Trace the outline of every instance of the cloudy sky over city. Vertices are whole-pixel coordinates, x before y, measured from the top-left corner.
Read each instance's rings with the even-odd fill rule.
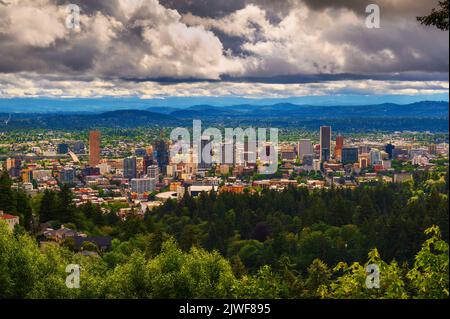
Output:
[[[376,0],[380,8],[380,28],[367,29],[365,8],[371,1],[345,0],[249,0],[223,1],[201,0],[49,0],[0,0],[0,98],[24,97],[135,97],[150,99],[170,97],[201,96],[264,98],[282,98],[300,96],[420,94],[421,95],[448,94],[449,46],[448,32],[420,25],[415,17],[428,14],[438,1],[426,0]],[[68,28],[67,22],[69,2],[80,7],[80,28]]]

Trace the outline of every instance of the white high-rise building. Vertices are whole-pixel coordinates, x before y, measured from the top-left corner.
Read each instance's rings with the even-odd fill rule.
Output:
[[[369,153],[370,163],[371,165],[375,165],[380,164],[382,163],[382,159],[380,150],[376,149],[371,149]]]
[[[152,165],[147,167],[147,174],[149,178],[153,178],[158,179],[159,177],[159,167],[156,165]]]
[[[319,159],[314,159],[313,162],[313,170],[316,171],[320,171],[321,167],[321,163]]]
[[[137,178],[135,179],[131,179],[131,191],[134,193],[141,194],[155,190],[156,186],[156,179],[152,178]]]

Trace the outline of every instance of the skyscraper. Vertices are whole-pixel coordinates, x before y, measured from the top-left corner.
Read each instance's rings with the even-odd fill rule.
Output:
[[[321,161],[328,161],[330,158],[330,152],[329,148],[322,148],[321,151]]]
[[[300,139],[298,143],[297,149],[298,157],[302,162],[305,155],[310,155],[314,154],[313,146],[311,140],[307,139]]]
[[[234,165],[236,161],[236,157],[235,144],[231,141],[227,141],[221,144],[221,163],[219,164],[227,164]]]
[[[381,164],[382,163],[381,152],[377,149],[371,149],[369,153],[370,163],[370,165],[374,165]]]
[[[209,136],[202,136],[201,139],[200,148],[200,152],[201,156],[198,167],[201,169],[207,170],[211,168],[212,166],[212,147]]]
[[[143,168],[143,173],[146,174],[149,166],[153,166],[155,164],[153,158],[153,156],[149,155],[145,155],[143,158],[143,163],[142,170]]]
[[[129,158],[125,158],[123,164],[124,170],[123,177],[129,179],[135,179],[137,176],[136,157],[127,157]]]
[[[165,173],[166,171],[166,167],[169,163],[169,152],[168,147],[165,141],[161,139],[155,142],[154,152],[156,160],[158,164],[160,171],[161,172]]]
[[[320,162],[325,161],[329,159],[329,157],[331,149],[331,127],[329,126],[321,126],[320,129]]]
[[[354,148],[342,148],[341,153],[341,160],[343,164],[356,163],[358,162],[358,157],[359,149],[356,147],[352,147]]]
[[[344,144],[344,138],[342,135],[338,135],[336,138],[336,144],[334,150],[334,158],[337,159],[341,160],[342,158],[342,151]]]
[[[389,145],[388,143],[385,147],[386,154],[387,152],[389,156],[389,159],[392,159],[393,157],[393,151],[395,148],[395,146],[389,143]]]
[[[100,160],[100,141],[101,135],[99,131],[90,131],[89,136],[89,164],[92,168],[93,167],[99,164]]]
[[[22,161],[20,158],[16,157],[17,158],[11,158],[7,159],[6,166],[7,170],[11,177],[17,177],[20,175],[20,171],[22,166]]]
[[[85,152],[85,145],[82,141],[78,141],[76,142],[75,142],[72,148],[73,152],[76,154],[84,154]]]
[[[61,143],[57,145],[57,154],[67,154],[69,152],[69,148],[68,144],[65,143]]]
[[[64,168],[64,169],[60,171],[60,182],[63,184],[72,184],[74,183],[75,175],[75,170],[72,168]]]

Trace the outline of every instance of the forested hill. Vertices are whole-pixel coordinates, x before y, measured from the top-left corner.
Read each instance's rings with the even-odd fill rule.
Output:
[[[105,213],[100,207],[89,203],[77,207],[71,203],[72,194],[66,186],[59,192],[46,191],[38,202],[30,200],[22,191],[11,188],[11,182],[7,174],[0,176],[0,209],[20,217],[22,225],[11,234],[0,222],[0,298],[276,298],[449,298],[449,271],[448,242],[449,238],[448,173],[422,173],[415,173],[413,182],[401,184],[381,184],[372,187],[362,186],[354,190],[333,189],[310,192],[302,188],[239,194],[228,193],[203,195],[197,198],[186,196],[179,202],[169,201],[143,218],[131,217],[121,221],[113,208]],[[99,253],[98,257],[84,257],[68,239],[59,246],[49,246],[44,250],[39,250],[30,221],[33,215],[41,222],[49,221],[56,227],[61,224],[85,232],[91,236],[110,236],[114,238],[111,251],[99,252],[95,247],[86,247],[89,251]],[[66,264],[82,264],[81,289],[65,289]],[[365,263],[379,265],[382,276],[380,289],[365,288]]]
[[[404,105],[389,103],[373,105],[341,105],[335,106],[299,105],[288,103],[283,103],[265,106],[255,105],[239,105],[224,107],[216,107],[208,105],[202,105],[194,106],[181,110],[174,111],[169,113],[178,118],[207,117],[249,117],[264,118],[289,117],[312,118],[363,118],[368,117],[373,118],[392,117],[396,118],[405,117],[433,117],[437,118],[444,117],[448,117],[449,109],[449,103],[442,101],[424,101]],[[152,107],[147,110],[152,110]]]

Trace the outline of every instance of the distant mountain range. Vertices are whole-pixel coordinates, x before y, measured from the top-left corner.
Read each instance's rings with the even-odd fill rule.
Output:
[[[203,120],[209,124],[234,127],[241,125],[259,125],[281,127],[297,127],[312,128],[326,124],[334,125],[342,130],[407,130],[448,132],[449,102],[424,101],[405,105],[392,104],[328,106],[299,105],[288,103],[283,103],[259,106],[246,104],[221,107],[206,105],[197,105],[182,109],[166,107],[153,107],[145,110],[137,109],[128,109],[98,113],[61,113],[47,114],[25,113],[0,113],[0,130],[19,128],[83,129],[95,127],[126,128],[141,126],[191,126],[193,119]]]
[[[149,111],[165,113],[181,119],[206,118],[274,118],[292,117],[315,118],[337,118],[360,117],[448,117],[449,109],[449,102],[444,102],[424,101],[405,105],[394,104],[390,103],[373,105],[350,106],[323,106],[299,105],[288,103],[283,103],[265,106],[245,105],[238,105],[226,107],[216,107],[208,105],[200,105],[194,106],[181,110],[176,110],[168,112],[163,109],[148,108]]]
[[[145,110],[149,108],[172,109],[185,109],[192,106],[201,105],[207,105],[223,107],[227,107],[235,105],[251,105],[264,106],[282,103],[289,103],[299,105],[305,105],[324,106],[328,105],[339,106],[375,105],[384,103],[407,104],[423,101],[449,101],[448,93],[433,94],[423,95],[419,94],[409,95],[404,94],[376,95],[325,95],[290,97],[264,98],[227,97],[205,96],[186,96],[143,99],[137,96],[133,97],[109,97],[87,98],[51,98],[42,97],[4,98],[0,91],[0,112],[27,113],[78,113],[82,112],[99,113],[118,110],[132,109],[139,110]]]

